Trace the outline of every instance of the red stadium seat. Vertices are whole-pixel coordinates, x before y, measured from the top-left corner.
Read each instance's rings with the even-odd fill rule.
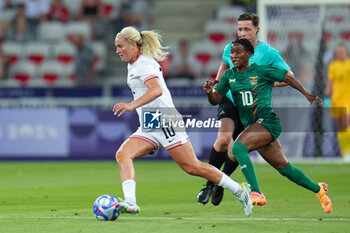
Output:
[[[350,41],[350,30],[346,30],[348,31],[342,31],[340,34],[341,39],[348,41]]]
[[[118,14],[121,2],[122,1],[112,0],[102,0],[104,15],[106,17],[110,19],[112,18],[116,18]]]
[[[56,45],[55,45],[53,53],[54,55],[53,54],[54,59],[63,65],[68,65],[74,63],[76,54],[76,49],[71,43],[67,42],[62,42]]]
[[[331,41],[332,37],[332,34],[330,32],[326,31],[324,31],[323,36],[324,41],[327,43],[330,41]]]
[[[35,66],[31,63],[27,61],[22,61],[10,68],[9,74],[10,72],[10,77],[16,81],[20,86],[27,86],[32,79],[34,78],[35,74]]]
[[[205,24],[205,26],[204,31],[206,35],[207,39],[215,44],[219,44],[226,43],[226,41],[234,39],[233,38],[232,34],[233,28],[234,27],[230,24],[220,21],[210,21]]]
[[[305,37],[305,33],[301,31],[293,31],[288,33],[288,38],[290,39],[294,37],[297,37],[297,39],[302,41],[302,39],[303,41]]]
[[[206,67],[210,62],[213,59],[217,59],[215,58],[219,57],[220,49],[214,44],[208,41],[203,41],[199,42],[196,42],[191,44],[190,46],[190,50],[193,55],[197,61],[201,64],[202,67]]]
[[[25,55],[24,55],[26,59],[32,63],[37,66],[39,66],[48,59],[50,51],[50,47],[48,44],[42,43],[33,42],[31,43],[26,44],[24,51]]]
[[[217,9],[217,19],[223,22],[229,23],[229,24],[233,25],[237,23],[237,19],[239,16],[240,15],[245,12],[245,9],[243,7],[237,6],[222,6]]]
[[[267,37],[268,42],[271,43],[275,43],[278,39],[278,33],[271,31],[269,31]]]
[[[47,61],[41,65],[39,72],[39,76],[42,80],[46,84],[51,86],[57,84],[61,78],[62,77],[64,68],[62,66],[59,62],[53,61]]]
[[[22,44],[15,42],[5,41],[2,46],[2,51],[5,56],[8,57],[10,65],[11,66],[16,64],[17,63],[18,63],[22,56],[23,52],[23,48]]]
[[[90,40],[91,36],[91,28],[89,24],[87,22],[83,21],[74,21],[66,24],[65,31],[65,38],[69,41],[71,41],[73,35],[78,34],[83,35],[85,39]]]

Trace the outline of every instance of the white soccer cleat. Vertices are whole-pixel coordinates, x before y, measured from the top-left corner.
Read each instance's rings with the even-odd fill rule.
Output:
[[[125,213],[135,215],[139,213],[140,213],[140,207],[135,203],[128,201],[122,200],[121,198],[117,198],[119,199],[119,202],[117,206],[116,205],[116,209],[120,215]]]
[[[250,199],[250,194],[251,190],[250,189],[250,185],[247,183],[244,182],[241,184],[242,188],[242,192],[238,195],[236,197],[238,202],[244,209],[245,214],[246,216],[250,216],[251,215],[253,211],[252,212],[253,207],[251,197]]]

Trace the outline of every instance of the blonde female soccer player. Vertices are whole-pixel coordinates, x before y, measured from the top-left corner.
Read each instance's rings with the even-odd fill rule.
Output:
[[[196,156],[185,130],[174,129],[173,127],[168,128],[160,122],[162,129],[151,129],[145,130],[143,127],[143,113],[142,108],[148,108],[157,109],[152,118],[156,119],[164,108],[176,110],[170,93],[163,78],[162,71],[157,61],[164,59],[167,53],[163,50],[167,49],[160,44],[161,36],[157,33],[153,31],[144,31],[140,32],[132,27],[126,27],[116,35],[115,40],[116,52],[122,61],[128,63],[127,67],[128,69],[127,82],[133,94],[134,100],[130,103],[118,103],[114,105],[113,110],[115,115],[120,116],[127,111],[136,110],[139,116],[140,126],[135,133],[130,136],[121,146],[117,151],[115,156],[119,166],[122,185],[125,200],[121,204],[117,209],[121,213],[128,213],[135,214],[139,213],[140,209],[136,202],[136,181],[133,160],[142,156],[152,153],[162,146],[167,150],[178,165],[187,173],[194,176],[199,176],[209,180],[227,189],[236,196],[237,200],[243,207],[246,215],[249,216],[252,212],[252,205],[250,197],[250,187],[245,183],[241,185],[233,180],[213,166],[199,161]]]

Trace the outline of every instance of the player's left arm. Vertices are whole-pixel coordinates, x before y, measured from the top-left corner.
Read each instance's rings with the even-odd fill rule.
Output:
[[[131,111],[148,103],[152,101],[158,97],[162,95],[162,91],[158,78],[151,78],[145,82],[145,84],[148,89],[145,94],[141,96],[135,100],[130,103],[118,103],[113,107],[114,115],[118,115],[118,117],[125,113],[127,111]]]
[[[319,97],[308,92],[301,83],[297,80],[295,78],[292,72],[290,71],[288,71],[285,77],[284,82],[286,83],[290,86],[298,90],[306,97],[308,101],[312,104],[316,101],[318,104],[318,105],[322,107],[323,105],[322,101]]]

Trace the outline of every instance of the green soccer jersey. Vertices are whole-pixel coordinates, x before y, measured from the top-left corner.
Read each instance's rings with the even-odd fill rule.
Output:
[[[240,119],[245,128],[247,127],[255,122],[260,118],[264,119],[267,115],[272,113],[275,114],[271,105],[271,94],[273,85],[275,81],[281,82],[284,81],[286,74],[289,71],[266,66],[260,66],[254,63],[249,66],[245,71],[241,73],[235,68],[226,71],[223,75],[219,83],[215,88],[224,97],[228,90],[231,90],[234,102],[235,102],[239,112]]]
[[[264,65],[277,68],[280,69],[285,69],[289,71],[291,69],[290,68],[287,63],[283,60],[281,53],[276,49],[272,47],[268,44],[259,40],[258,44],[255,48],[254,54],[249,58],[249,63],[251,64],[255,63],[259,65]],[[232,43],[228,43],[225,48],[222,57],[222,61],[226,64],[231,68],[235,67],[234,66],[230,57],[231,53]],[[229,91],[226,95],[227,99],[228,98],[233,102],[232,96],[230,92]]]

